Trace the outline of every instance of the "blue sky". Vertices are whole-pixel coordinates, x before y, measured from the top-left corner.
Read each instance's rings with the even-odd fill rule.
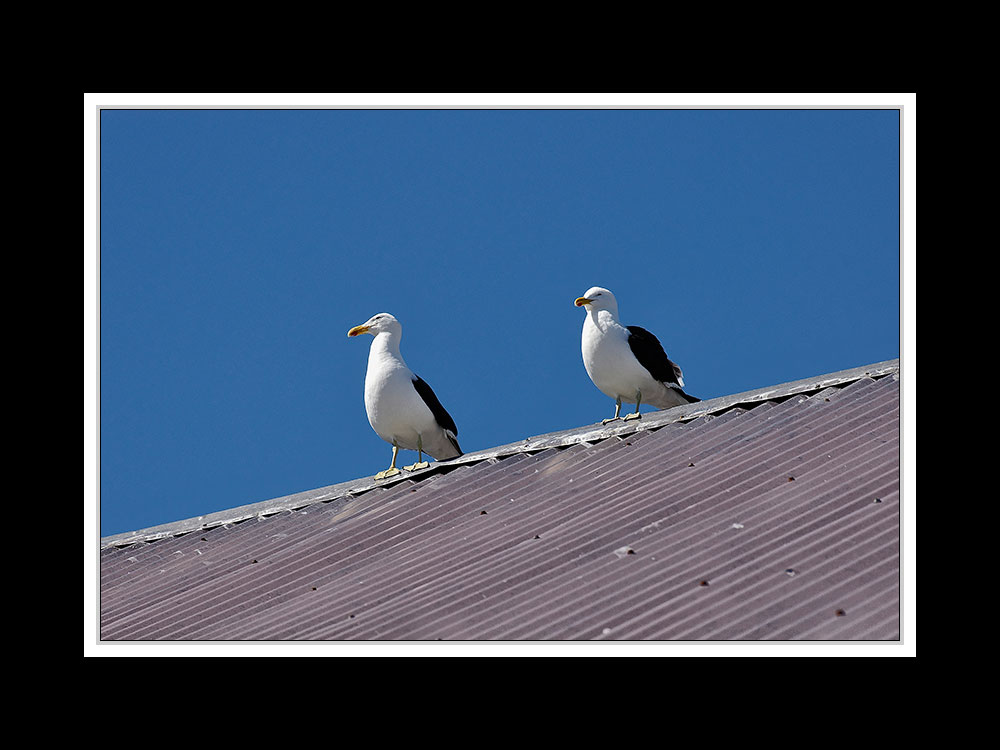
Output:
[[[378,312],[392,312],[403,324],[402,352],[411,368],[427,381],[456,420],[463,449],[469,452],[598,421],[615,407],[587,378],[579,352],[583,313],[572,301],[594,284],[616,293],[623,322],[650,328],[684,370],[688,393],[710,398],[898,357],[900,353],[900,111],[893,109],[305,109],[255,109],[103,109],[98,116],[99,254],[85,260],[85,274],[94,273],[96,320],[85,336],[93,335],[99,381],[97,478],[100,536],[139,529],[367,476],[386,467],[392,450],[367,425],[362,389],[370,338],[347,339],[346,331]]]

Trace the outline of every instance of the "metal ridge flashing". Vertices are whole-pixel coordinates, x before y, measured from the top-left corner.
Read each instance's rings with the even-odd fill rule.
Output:
[[[696,403],[643,414],[640,420],[603,425],[599,423],[526,438],[522,441],[464,454],[456,459],[432,462],[427,469],[376,482],[371,476],[183,520],[101,538],[100,549],[155,541],[159,539],[296,510],[315,504],[341,500],[345,505],[359,494],[405,481],[415,481],[450,470],[458,466],[499,459],[511,455],[598,441],[611,437],[631,434],[726,411],[741,406],[750,406],[767,401],[779,400],[857,381],[863,378],[879,378],[900,373],[899,358],[869,365],[702,401]]]
[[[853,382],[866,377],[878,378],[899,373],[899,359],[893,359],[870,365],[707,400],[663,410],[644,413],[640,420],[603,425],[599,423],[527,438],[523,441],[467,454],[440,464],[447,465],[477,462],[487,458],[504,456],[516,453],[538,451],[554,447],[564,447],[582,442],[592,442],[614,436],[620,436],[657,428],[673,423],[690,421],[699,417],[720,413],[739,406],[754,405],[766,401],[783,400],[794,395],[812,392]]]

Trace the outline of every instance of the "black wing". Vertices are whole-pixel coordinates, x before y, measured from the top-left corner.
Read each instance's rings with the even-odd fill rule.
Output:
[[[645,367],[656,380],[666,383],[673,383],[679,386],[680,368],[668,358],[661,344],[654,334],[638,326],[627,326],[630,333],[628,341],[630,347],[637,360]]]
[[[637,359],[650,373],[657,380],[673,387],[693,403],[701,400],[684,392],[681,387],[679,381],[682,376],[681,368],[668,358],[662,346],[654,334],[638,326],[626,326],[630,334],[628,341],[631,350]]]
[[[415,389],[430,409],[435,418],[436,422],[443,428],[450,431],[457,437],[458,429],[453,419],[440,402],[429,385],[418,376],[415,373],[412,381]]]

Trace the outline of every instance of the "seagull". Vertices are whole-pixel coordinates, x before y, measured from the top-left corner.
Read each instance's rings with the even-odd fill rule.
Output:
[[[684,383],[682,369],[669,359],[658,339],[650,332],[638,326],[624,326],[619,322],[617,300],[611,291],[602,287],[593,287],[575,301],[576,306],[585,307],[587,312],[582,331],[582,354],[586,371],[599,390],[616,401],[615,417],[602,420],[602,425],[618,420],[641,419],[639,404],[644,402],[662,409],[700,401],[682,390]],[[619,416],[622,402],[636,404],[636,411],[623,417]]]
[[[392,460],[389,467],[373,476],[377,481],[401,473],[395,466],[399,448],[418,451],[418,462],[402,468],[410,472],[430,466],[423,458],[424,452],[438,460],[452,459],[463,454],[457,440],[458,429],[453,419],[442,405],[429,385],[407,367],[400,353],[401,325],[393,315],[379,312],[365,323],[351,328],[348,332],[348,338],[370,333],[374,338],[370,350],[365,381],[364,400],[369,423],[378,436],[393,446]]]

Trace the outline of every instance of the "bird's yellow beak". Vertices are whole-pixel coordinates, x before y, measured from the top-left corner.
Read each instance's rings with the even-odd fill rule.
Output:
[[[579,307],[591,304],[591,300],[585,297],[578,297],[575,301],[574,305]]]
[[[370,330],[368,325],[359,325],[350,329],[347,333],[348,337],[352,337],[360,335],[366,333]]]

